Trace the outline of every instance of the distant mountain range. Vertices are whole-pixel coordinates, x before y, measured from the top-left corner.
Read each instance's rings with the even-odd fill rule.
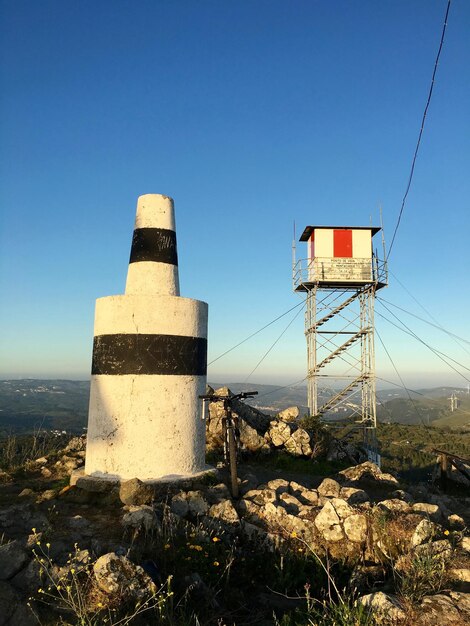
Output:
[[[89,393],[89,381],[22,379],[18,380],[0,380],[0,437],[12,433],[30,432],[40,428],[48,430],[63,430],[74,433],[82,432],[87,424]],[[445,387],[418,390],[409,397],[407,391],[399,388],[380,390],[377,394],[377,409],[379,421],[392,422],[466,428],[470,429],[470,396],[465,389]],[[227,383],[210,382],[214,389],[227,386],[235,393],[248,390],[258,390],[258,395],[249,402],[264,412],[273,415],[290,406],[299,406],[302,415],[307,413],[307,386],[280,386],[256,384],[252,385],[231,382]],[[320,394],[320,402],[326,401],[333,394],[334,390],[321,389]],[[451,413],[449,397],[454,393],[457,397],[457,407]]]

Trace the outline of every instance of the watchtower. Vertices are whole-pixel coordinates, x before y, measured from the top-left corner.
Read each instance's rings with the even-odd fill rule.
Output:
[[[293,285],[294,291],[306,294],[305,336],[307,340],[308,380],[308,407],[311,415],[320,417],[329,424],[354,427],[363,429],[363,441],[370,460],[379,462],[376,434],[376,405],[374,337],[374,301],[376,291],[387,285],[387,269],[385,260],[379,260],[377,253],[373,251],[372,238],[382,229],[377,227],[354,227],[306,226],[299,240],[307,243],[307,258],[296,261],[294,241],[293,268]]]

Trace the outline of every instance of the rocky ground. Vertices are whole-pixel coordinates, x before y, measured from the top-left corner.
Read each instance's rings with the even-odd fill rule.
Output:
[[[240,499],[231,499],[222,470],[204,481],[157,488],[134,479],[114,487],[100,480],[69,485],[70,473],[84,463],[84,439],[75,438],[62,450],[0,475],[0,626],[28,626],[32,624],[283,624],[341,624],[454,625],[470,624],[470,539],[466,531],[470,522],[470,497],[448,497],[423,486],[405,487],[368,461],[321,480],[315,489],[299,480],[258,476],[242,466],[240,474]]]

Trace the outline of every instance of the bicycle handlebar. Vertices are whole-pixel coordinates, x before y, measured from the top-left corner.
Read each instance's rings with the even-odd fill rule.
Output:
[[[240,399],[240,400],[248,398],[253,397],[258,394],[258,391],[248,391],[246,392],[241,392],[241,393],[229,396],[225,395],[220,395],[210,394],[198,395],[199,399],[217,401],[224,400],[231,401],[235,399]]]

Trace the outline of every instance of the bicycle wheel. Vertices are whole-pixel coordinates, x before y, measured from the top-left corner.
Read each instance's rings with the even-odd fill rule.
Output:
[[[236,448],[236,444],[233,426],[228,428],[227,429],[229,459],[230,470],[231,488],[233,498],[238,498],[239,494],[237,468]]]

